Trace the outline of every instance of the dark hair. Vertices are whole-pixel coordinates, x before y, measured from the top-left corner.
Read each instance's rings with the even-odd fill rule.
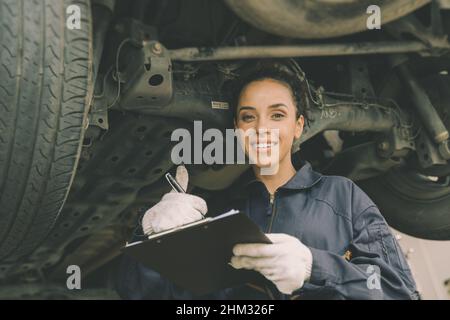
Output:
[[[301,115],[305,116],[305,112],[308,107],[307,85],[304,78],[302,79],[300,75],[295,71],[294,67],[290,65],[286,62],[282,62],[277,60],[264,60],[259,62],[253,66],[243,71],[238,79],[233,81],[233,84],[231,90],[231,107],[233,118],[234,120],[237,115],[237,108],[240,95],[245,87],[251,82],[266,79],[272,79],[280,82],[286,85],[290,89],[294,103],[297,109],[297,118]]]

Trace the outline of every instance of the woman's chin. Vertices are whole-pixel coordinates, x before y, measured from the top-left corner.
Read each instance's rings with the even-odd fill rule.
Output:
[[[270,168],[274,167],[278,165],[278,161],[274,161],[276,160],[269,158],[271,157],[263,158],[265,157],[261,157],[257,159],[259,160],[254,164],[259,168]]]
[[[249,159],[251,164],[259,168],[264,169],[262,168],[269,169],[274,168],[278,166],[279,162],[279,153],[277,152],[272,152],[269,147],[267,150],[259,150],[251,149],[249,153],[247,150],[247,155]]]

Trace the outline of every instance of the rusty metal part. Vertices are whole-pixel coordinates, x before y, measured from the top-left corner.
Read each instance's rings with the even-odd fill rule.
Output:
[[[172,75],[172,68],[171,61],[168,55],[168,51],[158,41],[144,41],[142,49],[138,53],[134,62],[130,62],[125,72],[124,78],[129,79],[125,85],[121,99],[119,104],[127,106],[128,111],[144,106],[149,107],[159,107],[168,104],[172,98],[173,94]]]
[[[440,48],[441,47],[445,47],[448,43],[447,35],[444,34],[434,33],[432,31],[429,27],[425,27],[419,19],[413,16],[407,16],[387,25],[386,24],[386,29],[389,33],[395,37],[400,40],[403,39],[405,34],[409,34],[422,42],[430,47]]]
[[[441,142],[438,148],[439,152],[444,159],[449,160],[450,158],[450,141],[448,140]]]
[[[405,64],[400,64],[397,68],[398,73],[409,93],[411,97],[411,101],[427,131],[428,131],[435,143],[439,144],[449,139],[449,133],[448,131],[425,91],[419,84],[413,75]]]
[[[416,149],[414,139],[413,141],[412,135],[411,128],[399,127],[392,127],[391,131],[387,132],[383,140],[377,145],[378,149],[378,155],[382,158],[402,158],[409,151],[413,151]]]
[[[234,12],[244,20],[259,29],[282,36],[287,37],[311,39],[328,38],[346,35],[361,31],[367,30],[367,20],[369,16],[366,9],[375,3],[380,9],[383,24],[392,21],[409,13],[427,4],[431,0],[381,0],[376,2],[369,0],[318,0],[314,1],[306,0],[293,1],[289,0],[245,0],[226,0],[226,2]]]
[[[375,142],[368,142],[363,144],[351,147],[336,155],[336,156],[322,172],[331,175],[342,175],[354,180],[361,180],[373,177],[383,173],[394,167],[399,166],[402,162],[400,158],[385,158],[377,156],[377,146]]]
[[[336,102],[334,106],[313,109],[308,112],[308,117],[310,124],[308,128],[306,125],[300,140],[302,142],[308,140],[317,134],[326,130],[338,130],[358,132],[366,131],[379,132],[386,132],[390,131],[392,127],[396,126],[398,120],[396,114],[388,109],[381,109],[375,106],[369,107],[365,107],[362,103],[359,107],[351,103],[340,102]],[[333,101],[330,98],[329,102]]]
[[[290,45],[270,46],[252,46],[230,47],[208,48],[185,48],[170,50],[170,57],[172,60],[185,61],[204,61],[227,60],[242,59],[265,58],[307,57],[332,56],[364,55],[381,54],[410,53],[418,53],[429,54],[431,48],[427,45],[419,41],[380,41],[376,42],[348,43],[344,44],[339,43],[321,44]],[[450,50],[450,44],[446,41],[439,44],[435,49]]]

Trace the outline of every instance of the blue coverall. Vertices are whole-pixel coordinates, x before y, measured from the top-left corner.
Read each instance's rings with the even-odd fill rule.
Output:
[[[277,190],[272,201],[264,184],[255,178],[251,169],[226,191],[220,196],[228,202],[218,211],[217,207],[213,212],[221,212],[233,208],[241,210],[246,213],[267,233],[284,233],[296,237],[311,250],[313,258],[312,273],[309,281],[291,295],[285,295],[279,292],[273,284],[269,285],[264,292],[245,285],[226,289],[204,296],[197,296],[178,287],[154,271],[127,257],[122,258],[117,277],[117,291],[122,298],[127,299],[264,299],[272,298],[281,299],[297,298],[304,299],[417,299],[418,295],[411,272],[396,240],[391,233],[385,220],[374,203],[355,183],[344,177],[323,175],[313,170],[308,162],[302,161],[295,176]],[[209,212],[218,202],[214,201],[208,201]]]

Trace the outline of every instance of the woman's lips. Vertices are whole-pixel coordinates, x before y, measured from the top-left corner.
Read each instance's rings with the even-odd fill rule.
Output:
[[[271,150],[271,148],[277,146],[278,144],[278,142],[265,142],[257,143],[255,142],[250,144],[253,149],[255,149],[259,152],[263,152]]]

